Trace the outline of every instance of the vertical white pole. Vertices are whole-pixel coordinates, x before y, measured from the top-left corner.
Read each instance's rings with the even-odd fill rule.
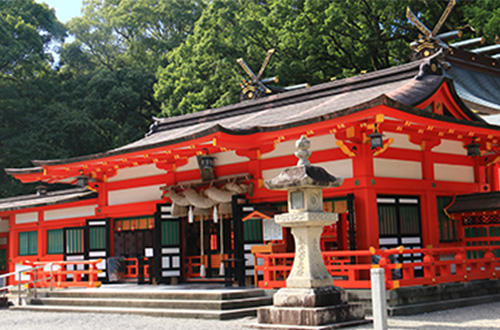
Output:
[[[377,330],[388,330],[387,319],[386,294],[385,281],[385,272],[383,268],[372,268],[370,272],[371,274],[371,286],[373,319],[374,329]]]
[[[201,215],[200,226],[200,241],[201,257],[200,276],[203,277],[207,276],[206,275],[206,271],[204,263],[204,217],[205,216]]]

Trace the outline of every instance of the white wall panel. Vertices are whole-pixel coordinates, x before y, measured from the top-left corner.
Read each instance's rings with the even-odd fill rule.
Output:
[[[8,219],[1,219],[0,222],[0,232],[8,232],[9,230],[9,223]]]
[[[157,168],[155,164],[151,164],[147,165],[139,166],[136,167],[126,168],[118,170],[118,172],[116,176],[109,178],[108,182],[113,182],[118,181],[138,178],[165,174],[166,172]]]
[[[198,165],[196,157],[192,157],[188,159],[188,163],[185,165],[178,168],[177,171],[181,172],[183,171],[187,171],[197,169],[199,168]]]
[[[236,151],[229,151],[227,152],[222,152],[211,154],[211,156],[215,157],[214,162],[216,167],[222,165],[234,164],[238,163],[247,162],[249,158],[239,156],[234,152]]]
[[[350,159],[345,159],[333,161],[317,163],[311,164],[315,166],[322,167],[331,174],[336,177],[347,178],[352,178],[353,174],[352,159],[348,158]]]
[[[442,164],[434,164],[434,172],[435,180],[440,181],[446,181],[461,182],[474,183],[474,168],[471,166],[456,165]]]
[[[328,135],[314,136],[308,137],[308,139],[311,143],[311,147],[309,150],[311,152],[330,149],[338,148],[336,144],[336,140],[333,135],[329,134]],[[296,150],[295,146],[296,140],[291,140],[280,143],[276,143],[276,149],[271,152],[262,155],[261,159],[266,159],[290,155],[293,155]]]
[[[421,150],[419,145],[410,142],[408,136],[409,135],[404,134],[389,132],[385,133],[384,131],[385,138],[393,138],[394,142],[388,147],[391,148],[398,148],[410,150]]]
[[[374,158],[374,176],[377,177],[399,178],[412,179],[422,179],[421,163],[419,162],[388,159]]]
[[[118,190],[114,191],[110,191],[108,195],[108,201],[109,205],[118,205],[132,203],[151,201],[160,200],[162,192],[159,188],[165,185],[151,185],[153,186],[148,186],[137,188]]]
[[[95,216],[95,209],[98,205],[90,205],[88,206],[84,206],[68,208],[54,210],[44,211],[44,220],[47,221],[66,219],[73,218],[82,217]]]
[[[37,222],[38,220],[38,212],[30,212],[28,213],[20,213],[15,215],[15,223],[18,224],[28,223]]]
[[[467,154],[466,148],[463,147],[461,142],[452,140],[442,139],[441,144],[433,148],[432,151],[435,152],[451,154],[462,155],[466,156]]]

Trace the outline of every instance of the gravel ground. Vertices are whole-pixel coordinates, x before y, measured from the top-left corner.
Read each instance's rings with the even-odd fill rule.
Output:
[[[255,318],[247,318],[225,321],[190,319],[158,318],[154,317],[112,314],[67,313],[32,312],[0,310],[0,330],[7,330],[13,329],[32,330],[75,329],[81,330],[89,329],[118,329],[122,330],[129,329],[143,329],[154,330],[158,329],[187,330],[193,329],[198,330],[205,330],[248,329],[243,325],[257,322]],[[467,329],[487,330],[500,329],[500,302],[493,303],[411,316],[389,318],[389,328],[395,330],[438,330],[463,330]],[[350,329],[372,329],[372,324],[348,328]]]

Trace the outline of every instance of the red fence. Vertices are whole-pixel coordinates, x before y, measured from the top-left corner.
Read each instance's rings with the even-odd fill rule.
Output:
[[[36,287],[51,287],[52,285],[57,288],[80,287],[97,287],[101,286],[101,282],[98,279],[98,274],[102,272],[96,265],[102,261],[100,258],[99,260],[65,261],[43,262],[38,262],[24,261],[23,265],[32,266],[30,267],[41,266],[45,269],[35,270],[29,270],[24,273],[30,277],[30,283],[36,283]]]
[[[335,285],[344,288],[350,288],[363,289],[370,288],[370,281],[369,272],[371,268],[380,267],[385,268],[386,284],[386,289],[394,289],[401,287],[420,285],[435,285],[443,283],[460,282],[483,279],[497,279],[500,272],[500,251],[497,246],[479,246],[471,247],[420,249],[405,249],[401,247],[397,249],[385,250],[377,250],[373,248],[363,251],[335,251],[321,252],[327,269],[333,277]],[[274,254],[256,253],[257,264],[255,270],[258,281],[257,286],[264,289],[282,288],[286,286],[286,279],[292,267],[294,253],[280,253]],[[391,259],[395,260],[411,255],[419,262],[392,263]]]

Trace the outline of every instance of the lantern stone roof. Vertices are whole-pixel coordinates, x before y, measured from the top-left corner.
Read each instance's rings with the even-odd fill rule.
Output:
[[[44,206],[65,203],[73,202],[85,199],[96,197],[98,194],[84,187],[80,187],[78,188],[68,189],[59,191],[49,192],[42,194],[34,194],[0,199],[0,212],[16,210],[27,208]]]
[[[343,178],[338,178],[332,175],[325,170],[323,168],[309,165],[310,166],[295,166],[284,169],[279,175],[272,179],[264,181],[266,188],[273,190],[287,190],[288,188],[299,187],[336,187],[341,185],[343,181]]]
[[[457,195],[454,200],[452,205],[447,208],[447,213],[461,213],[478,212],[487,211],[500,210],[500,191],[493,191],[495,192],[478,193],[462,195]]]

